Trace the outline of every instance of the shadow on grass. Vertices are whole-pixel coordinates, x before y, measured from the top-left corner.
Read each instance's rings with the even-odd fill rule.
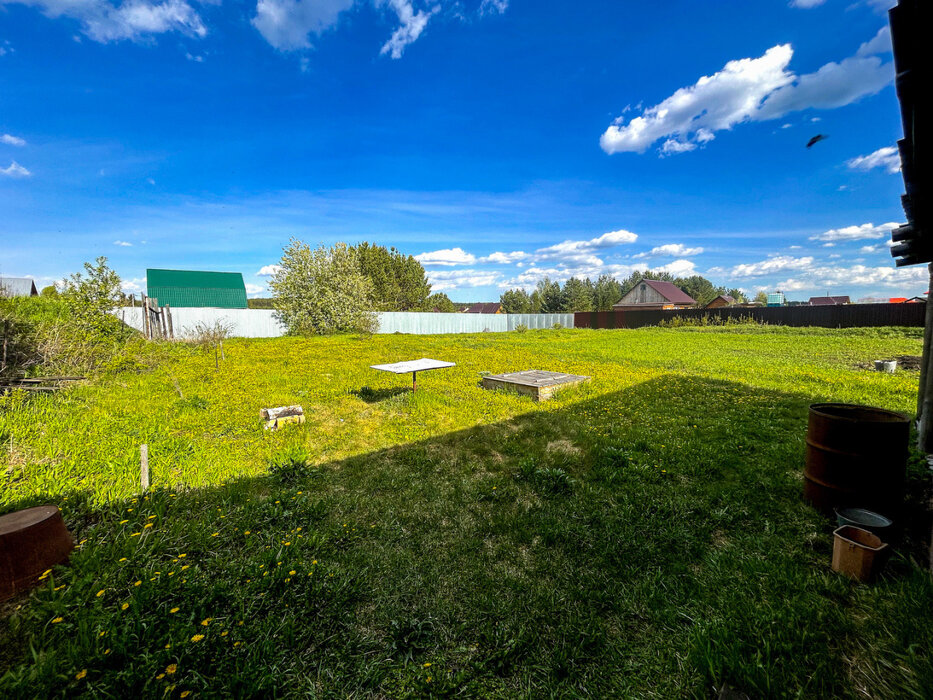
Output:
[[[929,656],[933,635],[925,613],[933,603],[933,584],[908,553],[921,541],[910,536],[878,584],[861,587],[830,572],[832,524],[800,501],[808,397],[765,391],[727,382],[667,375],[622,391],[316,467],[290,484],[265,476],[192,491],[154,490],[147,498],[91,506],[88,492],[18,503],[19,508],[48,500],[58,502],[83,547],[13,614],[0,626],[0,694],[11,696],[85,692],[162,696],[166,688],[220,695],[534,696],[547,695],[709,697],[724,683],[753,695],[847,696],[864,686],[881,696],[922,695],[933,683]],[[911,465],[912,484],[924,483],[918,464]]]
[[[369,404],[381,402],[412,391],[410,387],[401,387],[374,389],[364,386],[359,389],[348,392]]]

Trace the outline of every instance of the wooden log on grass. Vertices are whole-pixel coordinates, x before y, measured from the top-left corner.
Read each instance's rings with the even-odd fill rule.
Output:
[[[274,408],[265,408],[260,410],[260,414],[264,422],[265,429],[276,429],[282,425],[291,423],[296,424],[302,424],[306,421],[302,407],[298,405],[287,406]]]

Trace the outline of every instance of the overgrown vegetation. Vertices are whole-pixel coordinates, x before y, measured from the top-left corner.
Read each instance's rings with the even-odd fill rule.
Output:
[[[916,518],[879,582],[867,587],[831,573],[832,524],[799,499],[808,403],[838,399],[911,411],[917,373],[882,374],[856,368],[865,359],[920,353],[921,329],[838,330],[740,326],[626,331],[573,330],[429,337],[389,336],[227,341],[225,371],[215,372],[212,358],[180,344],[161,344],[161,365],[115,374],[52,397],[7,396],[0,401],[0,513],[46,501],[60,504],[79,545],[68,567],[56,567],[35,591],[6,605],[0,625],[0,697],[71,695],[130,697],[220,696],[711,697],[725,683],[754,697],[929,697],[933,688],[932,584],[920,553],[929,523]],[[594,380],[544,403],[476,386],[480,375],[531,367],[590,375]],[[423,355],[456,361],[456,368],[424,374],[414,395],[403,378],[367,370],[367,365]],[[262,430],[261,406],[303,404],[308,423],[274,432]],[[927,474],[923,459],[913,458],[910,473],[911,509],[925,506]],[[148,443],[154,490],[138,495],[138,446]]]

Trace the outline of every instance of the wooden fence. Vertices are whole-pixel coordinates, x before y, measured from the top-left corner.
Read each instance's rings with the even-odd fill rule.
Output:
[[[765,307],[737,308],[662,310],[641,309],[603,312],[577,312],[574,316],[574,328],[637,328],[657,325],[662,321],[669,321],[675,318],[692,319],[702,319],[705,315],[711,319],[751,319],[760,323],[789,326],[811,326],[833,328],[897,326],[924,327],[926,303],[883,303],[879,304],[856,304],[825,306]]]

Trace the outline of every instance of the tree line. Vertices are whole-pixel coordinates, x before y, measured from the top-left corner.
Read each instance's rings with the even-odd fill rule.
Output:
[[[705,305],[720,295],[732,296],[739,303],[747,302],[747,297],[740,289],[717,286],[701,275],[679,278],[668,273],[646,270],[634,272],[621,281],[609,275],[601,275],[595,280],[570,277],[562,286],[559,282],[546,277],[538,282],[531,294],[522,288],[508,290],[500,296],[503,313],[566,313],[592,311],[608,311],[643,279],[671,282],[695,300],[700,305]]]

